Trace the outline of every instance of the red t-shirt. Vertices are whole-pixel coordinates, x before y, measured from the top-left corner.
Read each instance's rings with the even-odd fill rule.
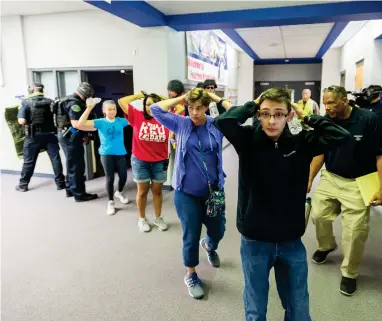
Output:
[[[168,159],[168,144],[169,130],[162,125],[156,120],[154,118],[150,120],[145,119],[143,111],[138,110],[131,105],[129,105],[129,112],[125,117],[133,128],[133,135],[132,154],[140,160],[148,162],[156,162]]]

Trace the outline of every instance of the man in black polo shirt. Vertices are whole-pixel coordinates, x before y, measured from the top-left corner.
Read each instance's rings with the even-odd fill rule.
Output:
[[[326,261],[328,254],[336,249],[337,245],[333,234],[332,223],[338,215],[342,213],[342,243],[344,258],[341,268],[342,276],[340,288],[341,293],[350,296],[356,292],[356,280],[359,274],[359,268],[368,236],[369,228],[369,215],[370,207],[365,205],[355,178],[378,171],[380,182],[382,181],[382,141],[375,114],[365,109],[355,107],[353,108],[349,105],[345,88],[338,86],[331,86],[324,90],[323,102],[327,113],[326,117],[331,118],[334,122],[347,130],[353,138],[334,150],[329,151],[323,155],[316,157],[312,162],[309,182],[309,186],[325,162],[326,169],[322,171],[320,182],[312,197],[313,221],[316,227],[316,234],[318,242],[318,249],[312,257],[312,261],[317,264],[322,264]],[[369,205],[377,206],[382,204],[382,183],[381,188],[375,194]]]

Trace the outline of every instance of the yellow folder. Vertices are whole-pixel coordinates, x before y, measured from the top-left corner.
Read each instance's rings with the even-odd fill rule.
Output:
[[[380,186],[379,177],[377,172],[375,172],[370,174],[356,178],[356,181],[360,190],[362,196],[366,206],[370,205],[370,202],[375,193],[379,190]]]

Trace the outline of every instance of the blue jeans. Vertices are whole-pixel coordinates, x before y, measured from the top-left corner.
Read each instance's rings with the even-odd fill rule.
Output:
[[[285,314],[284,321],[311,321],[309,310],[309,298],[307,282],[308,272],[306,254],[305,248],[301,240],[277,243],[272,243],[255,241],[242,236],[241,241],[241,252],[242,264],[245,282],[244,297],[245,316],[247,321],[266,321],[269,285],[269,274],[272,267],[274,267],[277,288],[282,305],[285,310]]]
[[[167,176],[168,160],[166,160],[155,162],[149,162],[143,161],[139,159],[132,155],[131,158],[131,163],[133,175],[133,180],[137,183],[153,182],[158,183],[163,183],[167,181]]]
[[[196,267],[199,263],[199,243],[203,223],[207,229],[207,234],[206,241],[209,248],[213,250],[217,249],[219,243],[224,236],[226,219],[224,213],[213,218],[206,216],[206,198],[193,196],[176,189],[174,197],[174,202],[178,216],[181,222],[183,233],[183,259],[185,267]]]

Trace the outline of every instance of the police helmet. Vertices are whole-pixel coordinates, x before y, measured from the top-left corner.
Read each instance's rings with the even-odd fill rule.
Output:
[[[204,88],[204,82],[198,82],[196,86],[196,88]]]
[[[178,80],[171,80],[168,84],[167,89],[168,91],[172,91],[178,93],[176,94],[181,95],[184,91],[184,86],[182,82]]]
[[[83,82],[78,86],[77,91],[85,100],[88,98],[92,97],[94,94],[94,90],[93,88],[90,84],[86,82]]]

